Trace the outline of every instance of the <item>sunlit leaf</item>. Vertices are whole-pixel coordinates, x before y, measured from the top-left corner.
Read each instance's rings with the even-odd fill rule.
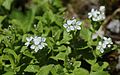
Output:
[[[12,2],[14,1],[12,0],[5,0],[2,5],[8,10],[10,10]]]
[[[51,70],[53,65],[49,65],[41,67],[37,74],[35,75],[49,75],[50,71]]]

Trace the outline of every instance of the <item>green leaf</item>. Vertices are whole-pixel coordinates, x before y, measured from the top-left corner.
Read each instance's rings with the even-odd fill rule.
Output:
[[[15,75],[15,73],[10,71],[11,72],[7,72],[1,75]]]
[[[37,25],[38,31],[41,33],[43,33],[43,28],[44,30],[43,25],[41,21],[40,19]]]
[[[28,65],[26,69],[23,71],[28,72],[38,72],[39,68],[40,69],[39,65]]]
[[[16,25],[18,29],[23,30],[23,32],[25,32],[30,31],[32,26],[31,26],[34,20],[35,14],[35,9],[35,8],[28,11],[26,11],[26,14],[23,13],[17,10],[13,10],[10,16],[10,18],[12,18],[11,22],[10,20],[11,23]]]
[[[65,75],[63,69],[64,68],[60,65],[54,65],[52,69],[51,70],[52,75]]]
[[[75,68],[76,68],[80,67],[81,63],[80,61],[75,61],[73,65]]]
[[[11,66],[13,69],[16,65],[15,64],[14,57],[13,59],[12,55],[2,55],[2,60],[9,60],[11,64]],[[3,65],[6,66],[8,65]]]
[[[3,6],[8,10],[10,10],[12,2],[14,1],[12,0],[5,0],[2,5]]]
[[[8,49],[10,48],[5,48],[4,51],[5,53],[12,54],[17,61],[18,63],[18,60],[19,62],[18,57],[14,50]]]
[[[26,47],[28,46],[22,46],[20,53],[21,51],[22,53],[29,48]]]
[[[59,52],[56,56],[52,56],[49,58],[53,58],[55,60],[65,60],[66,53],[64,52]]]
[[[36,75],[49,75],[49,73],[51,70],[53,66],[54,65],[46,65],[48,66],[44,66],[40,68],[40,69]]]
[[[62,7],[62,2],[59,0],[53,0],[53,5],[59,8],[60,7]]]
[[[49,48],[52,49],[55,43],[54,39],[52,37],[48,37],[46,40],[47,43]]]
[[[58,45],[63,44],[69,44],[71,42],[68,42],[72,39],[72,35],[68,33],[65,31],[64,31],[63,35],[63,39],[62,40],[57,42],[56,44]]]
[[[89,42],[90,41],[91,41],[92,32],[88,29],[86,28],[82,25],[82,26],[81,30],[80,35],[84,40]]]
[[[69,55],[71,52],[71,48],[69,47],[67,47],[66,51],[66,55]]]
[[[31,58],[35,58],[30,51],[26,50],[22,53],[25,55]]]
[[[6,17],[7,16],[0,16],[0,25],[1,23]]]
[[[107,68],[108,64],[107,62],[103,62],[103,64],[101,65],[97,63],[91,66],[91,70],[94,71],[103,71],[103,69]]]
[[[59,40],[60,38],[60,34],[61,36],[62,31],[58,29],[59,30],[55,30],[55,32],[53,36],[55,39],[55,40]]]
[[[26,35],[25,33],[22,37],[22,42],[26,42],[27,33]]]
[[[66,49],[66,46],[62,45],[59,47],[57,48],[59,49],[54,49],[55,52],[59,52],[66,51],[67,47]]]
[[[47,24],[50,24],[54,22],[55,20],[55,16],[51,10],[50,10],[46,12],[45,12],[43,16],[44,16],[44,17],[47,22]]]
[[[100,72],[91,72],[90,75],[111,75],[107,72],[103,71],[98,71]]]
[[[4,36],[2,35],[0,35],[0,44],[1,42],[4,38]]]
[[[94,65],[96,63],[97,59],[93,52],[91,51],[84,51],[83,56],[85,61],[91,65]]]
[[[65,47],[66,51],[64,52],[59,52],[56,56],[52,56],[49,58],[53,58],[55,60],[63,60],[64,61],[66,56],[67,56],[71,53],[71,49],[72,48],[68,47],[66,49]],[[61,47],[62,48],[64,48],[64,46]],[[63,49],[61,49],[63,50],[65,50]],[[59,48],[60,49],[60,46]]]
[[[80,68],[75,68],[73,72],[74,75],[89,75],[89,73],[86,69]]]

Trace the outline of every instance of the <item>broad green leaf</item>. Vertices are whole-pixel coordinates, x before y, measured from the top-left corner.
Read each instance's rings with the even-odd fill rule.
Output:
[[[69,47],[67,47],[66,51],[66,55],[69,55],[71,52],[71,48]]]
[[[60,52],[55,56],[51,56],[51,58],[53,58],[55,60],[65,60],[66,53],[64,52]]]
[[[49,27],[44,27],[44,33],[42,33],[42,36],[48,36],[51,30],[51,28]]]
[[[91,70],[94,71],[104,71],[102,70],[108,67],[108,63],[107,62],[103,62],[103,63],[104,64],[100,65],[97,63],[91,66]]]
[[[5,0],[2,5],[3,6],[8,10],[10,10],[12,2],[14,1],[12,0]]]
[[[86,59],[87,62],[92,65],[96,63],[97,60],[95,59]]]
[[[54,65],[49,65],[41,67],[37,74],[35,75],[49,75],[50,72],[53,66]]]
[[[92,51],[94,50],[90,51],[87,50],[83,52],[83,56],[85,61],[91,65],[94,65],[95,64],[97,60],[96,57]],[[88,47],[88,49],[89,49],[89,48]]]
[[[63,39],[62,40],[57,42],[56,44],[58,45],[63,44],[70,44],[70,42],[68,42],[72,39],[72,35],[68,33],[65,31],[64,31],[63,35]]]
[[[54,40],[59,40],[60,38],[60,34],[61,36],[62,31],[58,29],[59,30],[54,30],[55,32],[53,35],[53,37],[56,39]]]
[[[86,69],[80,68],[75,68],[73,72],[74,75],[89,75],[89,73]]]
[[[60,15],[55,15],[55,23],[62,28],[63,28],[63,24],[62,26],[64,20],[62,16]]]
[[[26,47],[28,46],[22,46],[20,53],[21,51],[22,53],[29,48]]]
[[[25,33],[22,37],[22,42],[26,42],[27,33],[26,35]]]
[[[55,52],[59,52],[66,51],[67,47],[66,49],[66,46],[62,45],[59,47],[57,48],[59,49],[54,49]]]
[[[7,72],[1,75],[15,75],[15,73],[10,71],[11,72]]]
[[[80,67],[81,63],[80,61],[75,61],[73,65],[75,68],[76,68]]]
[[[4,51],[5,53],[12,54],[14,57],[16,61],[17,59],[17,62],[19,62],[18,57],[15,51],[8,48],[5,48]]]
[[[60,65],[54,65],[52,69],[51,70],[52,75],[65,75],[63,69],[64,68]]]
[[[28,65],[26,69],[23,71],[28,72],[38,72],[39,68],[40,69],[39,65]]]
[[[90,41],[91,41],[92,32],[88,29],[86,28],[82,25],[81,32],[80,30],[80,35],[84,40],[89,42]]]
[[[0,25],[1,23],[6,17],[7,16],[0,16]]]
[[[72,48],[68,47],[66,48],[66,52],[60,52],[55,56],[51,56],[51,58],[53,58],[55,60],[63,60],[64,61],[66,56],[67,56],[71,53],[71,49]],[[63,45],[61,48],[64,47]],[[64,50],[63,48],[62,50]]]
[[[31,58],[35,58],[31,52],[27,50],[26,50],[22,53],[25,55]]]
[[[62,2],[59,0],[51,0],[53,1],[53,5],[59,8],[60,7],[62,7]]]
[[[9,60],[11,64],[12,69],[13,68],[17,65],[15,65],[15,61],[13,57],[11,56],[13,55],[2,55],[2,60]],[[7,66],[6,64],[5,66]]]
[[[50,49],[52,49],[55,43],[54,39],[52,37],[48,37],[46,40],[47,44]]]

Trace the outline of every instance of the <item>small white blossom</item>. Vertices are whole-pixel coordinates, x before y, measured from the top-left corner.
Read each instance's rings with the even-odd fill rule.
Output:
[[[98,51],[99,49],[102,54],[104,51],[104,47],[102,46],[104,46],[101,41],[100,41],[97,47]]]
[[[113,44],[112,39],[110,38],[103,37],[105,45],[106,44]]]
[[[71,20],[67,20],[65,24],[63,26],[66,28],[67,32],[74,30],[81,30],[80,24],[81,26],[82,22],[80,21],[75,20],[77,19],[73,19]]]
[[[88,18],[92,18],[93,21],[100,21],[105,19],[105,7],[104,6],[100,6],[99,10],[91,9],[91,12],[88,13]]]
[[[24,44],[27,46],[29,46],[30,43],[33,39],[33,37],[29,37],[31,38],[27,37],[26,40],[28,41]]]
[[[29,46],[30,44],[31,41],[33,43],[31,44],[30,48],[35,50],[35,52],[38,52],[38,50],[42,49],[48,44],[45,43],[46,39],[46,38],[36,36],[33,38],[34,37],[30,38],[26,38],[27,41],[29,41],[24,44],[27,46]]]
[[[93,18],[91,17],[96,18],[97,18],[100,13],[100,12],[94,9],[91,9],[91,12],[88,13],[88,18]]]
[[[99,11],[104,13],[105,11],[105,6],[100,6]]]
[[[97,48],[96,49],[100,50],[101,54],[102,53],[104,52],[104,48],[105,50],[108,46],[110,48],[113,43],[111,38],[109,38],[103,37],[103,40],[99,42]]]

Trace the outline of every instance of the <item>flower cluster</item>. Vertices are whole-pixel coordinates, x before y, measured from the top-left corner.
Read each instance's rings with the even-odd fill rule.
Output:
[[[92,18],[93,21],[100,21],[105,19],[105,6],[100,6],[99,10],[91,9],[91,12],[88,13],[88,18]]]
[[[47,44],[45,43],[46,39],[46,38],[36,36],[34,37],[28,37],[26,38],[27,42],[24,44],[28,47],[30,44],[30,48],[35,50],[36,53],[37,51],[44,48]]]
[[[67,20],[65,24],[63,26],[66,28],[67,32],[75,30],[81,30],[80,24],[81,26],[82,22],[80,21],[75,20],[77,19],[73,19],[71,20]]]
[[[100,50],[101,53],[103,53],[105,48],[110,48],[113,43],[111,38],[109,38],[103,37],[103,40],[98,43],[97,49]]]

